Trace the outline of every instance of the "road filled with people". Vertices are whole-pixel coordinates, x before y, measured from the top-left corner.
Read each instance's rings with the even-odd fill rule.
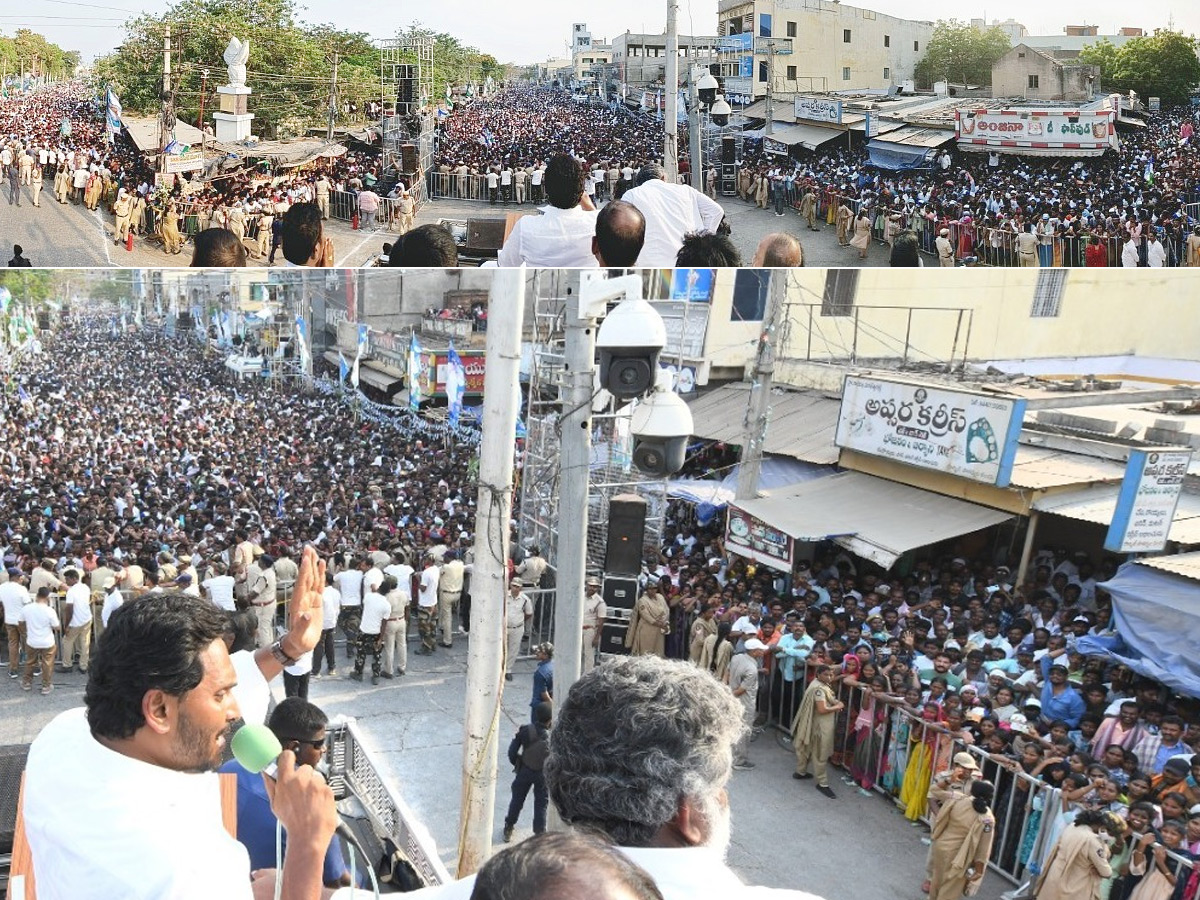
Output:
[[[138,149],[125,129],[111,136],[93,91],[80,81],[13,89],[0,102],[0,194],[9,205],[70,204],[105,213],[105,235],[116,244],[141,239],[171,256],[180,254],[189,238],[210,227],[228,229],[244,244],[251,255],[274,262],[280,242],[280,221],[292,204],[315,202],[327,220],[333,212],[346,218],[359,213],[373,226],[380,206],[388,208],[378,219],[380,226],[404,231],[412,224],[410,191],[393,167],[385,168],[377,150],[354,150],[291,170],[257,163],[249,158],[232,160],[177,178],[170,188],[156,184],[154,161]]]

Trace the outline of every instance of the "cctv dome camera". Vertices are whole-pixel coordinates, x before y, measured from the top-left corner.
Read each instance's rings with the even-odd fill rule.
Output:
[[[634,439],[633,462],[638,469],[647,475],[664,476],[672,474],[681,469],[685,460],[687,445],[694,428],[692,415],[687,403],[660,383],[657,389],[634,410],[630,424],[630,431]]]
[[[666,342],[665,326],[660,316],[647,301],[638,298],[623,301],[605,318],[598,332],[596,342],[600,359],[600,384],[618,399],[627,400],[642,396],[654,386],[659,356]]]

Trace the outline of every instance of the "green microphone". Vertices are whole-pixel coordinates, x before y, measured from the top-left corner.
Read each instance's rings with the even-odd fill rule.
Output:
[[[274,765],[283,748],[277,737],[267,726],[259,724],[246,724],[234,734],[231,744],[231,748],[234,758],[246,769],[255,774],[266,772],[267,776],[274,777],[275,771]]]

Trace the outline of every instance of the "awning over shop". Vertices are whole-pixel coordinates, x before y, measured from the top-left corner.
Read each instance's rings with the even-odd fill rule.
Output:
[[[987,153],[996,152],[1002,154],[1048,158],[1058,157],[1063,158],[1092,157],[1101,157],[1108,147],[1073,148],[998,147],[981,144],[972,144],[960,142],[957,146],[957,150],[974,153]]]
[[[1200,551],[1194,552],[1143,558],[1138,560],[1139,564],[1191,579],[1200,585]]]
[[[799,541],[832,540],[853,553],[887,568],[906,552],[1001,523],[1011,518],[1011,514],[861,473],[845,472],[776,491],[757,499],[738,502],[735,506]]]
[[[360,363],[359,372],[359,381],[387,394],[401,383],[402,379],[385,374]]]
[[[870,164],[879,168],[891,171],[899,171],[917,168],[925,163],[931,151],[930,148],[903,145],[877,139],[873,139],[867,143]]]
[[[686,500],[697,505],[697,516],[701,525],[707,524],[719,510],[734,500],[740,465],[735,467],[722,479],[674,479],[667,482],[668,497]],[[762,461],[757,491],[780,490],[810,480],[834,474],[832,466],[819,465],[782,457],[765,457]]]
[[[772,394],[770,418],[764,452],[824,465],[835,464],[838,459],[838,448],[833,444],[841,401],[813,392],[784,391]],[[689,403],[693,418],[695,436],[739,445],[744,435],[744,419],[751,385],[740,381],[700,395]]]
[[[139,151],[148,154],[157,154],[160,150],[160,119],[137,117],[123,115],[122,123]],[[176,140],[183,144],[199,146],[205,140],[211,144],[213,139],[204,135],[199,129],[180,120],[176,119],[174,133]]]
[[[798,123],[781,128],[775,128],[773,134],[763,136],[790,146],[798,145],[810,150],[815,150],[822,145],[843,137],[846,132],[814,125],[802,124]]]
[[[1045,496],[1034,501],[1033,508],[1039,511],[1106,526],[1113,521],[1120,487],[1119,483],[1093,486],[1080,491],[1073,491]],[[1169,540],[1184,544],[1200,544],[1200,495],[1184,491],[1180,496],[1169,536]]]
[[[1200,697],[1200,660],[1195,653],[1195,637],[1200,631],[1200,584],[1192,578],[1163,571],[1142,561],[1122,564],[1114,578],[1100,585],[1113,597],[1113,619],[1118,636],[1083,637],[1077,645],[1081,652],[1091,655],[1100,655],[1128,666],[1136,672],[1192,697]]]

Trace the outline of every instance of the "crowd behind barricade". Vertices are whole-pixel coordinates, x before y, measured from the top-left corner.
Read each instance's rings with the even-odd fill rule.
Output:
[[[994,838],[989,861],[1014,882],[1033,881],[1043,871],[1060,836],[1086,809],[1120,816],[1102,897],[1195,899],[1200,878],[1192,868],[1200,843],[1200,704],[1122,666],[1076,651],[1079,638],[1111,632],[1112,601],[1099,585],[1115,573],[1116,561],[1048,547],[1038,553],[1023,584],[1014,582],[1013,559],[987,554],[960,555],[953,549],[930,553],[886,571],[829,545],[785,574],[725,552],[719,523],[700,526],[694,506],[673,500],[660,553],[646,558],[633,626],[632,651],[691,661],[726,682],[742,700],[747,727],[778,729],[796,750],[798,779],[816,778],[817,790],[834,798],[826,761],[839,768],[846,784],[866,794],[879,793],[891,798],[911,821],[935,821],[940,805],[980,777],[994,785]],[[735,768],[753,768],[744,743],[735,749]]]
[[[1179,107],[1148,116],[1146,128],[1121,134],[1121,148],[1094,159],[1030,158],[1002,154],[941,152],[929,168],[894,174],[871,166],[865,148],[839,148],[795,158],[762,153],[760,142],[748,142],[739,173],[738,195],[764,209],[796,209],[812,228],[819,220],[838,227],[839,242],[846,244],[847,223],[865,211],[872,239],[890,244],[898,231],[913,230],[925,252],[937,253],[936,240],[945,231],[955,258],[978,257],[992,265],[1053,266],[1200,266],[1200,158],[1195,139],[1196,111]]]
[[[274,262],[280,241],[280,219],[293,204],[315,202],[325,217],[359,221],[366,230],[380,227],[404,233],[411,227],[416,198],[393,166],[384,167],[376,150],[357,150],[290,169],[243,165],[228,173],[220,168],[179,178],[169,190],[156,185],[153,165],[124,132],[109,138],[98,104],[84,84],[73,82],[39,87],[0,99],[0,171],[5,199],[14,206],[24,200],[41,207],[43,186],[57,203],[82,205],[89,211],[100,209],[113,217],[109,236],[119,245],[132,235],[161,246],[166,254],[179,254],[185,242],[209,227],[229,230],[254,256]]]
[[[484,200],[494,203],[540,203],[546,200],[543,179],[549,158],[564,152],[582,160],[589,175],[584,191],[594,200],[619,199],[623,188],[632,188],[634,175],[642,165],[662,158],[663,130],[661,121],[631,114],[624,110],[575,102],[567,92],[550,88],[512,88],[462,107],[438,122],[436,169],[431,175],[431,196]]]
[[[478,432],[457,430],[363,400],[353,405],[334,386],[319,380],[310,391],[283,394],[259,379],[239,380],[218,359],[191,342],[148,331],[122,338],[92,320],[65,327],[7,372],[3,397],[0,516],[4,569],[0,574],[10,675],[29,689],[39,668],[45,693],[53,689],[53,671],[35,651],[56,652],[62,633],[62,668],[88,670],[90,642],[122,602],[149,592],[176,589],[207,598],[233,614],[245,646],[270,646],[290,595],[301,548],[311,542],[329,565],[323,639],[316,652],[286,671],[289,693],[305,694],[310,673],[336,672],[335,639],[340,630],[359,678],[370,656],[374,679],[403,674],[406,664],[405,631],[410,614],[416,614],[424,652],[453,642],[455,613],[467,597],[475,502],[468,497]],[[62,367],[63,353],[77,364]]]

